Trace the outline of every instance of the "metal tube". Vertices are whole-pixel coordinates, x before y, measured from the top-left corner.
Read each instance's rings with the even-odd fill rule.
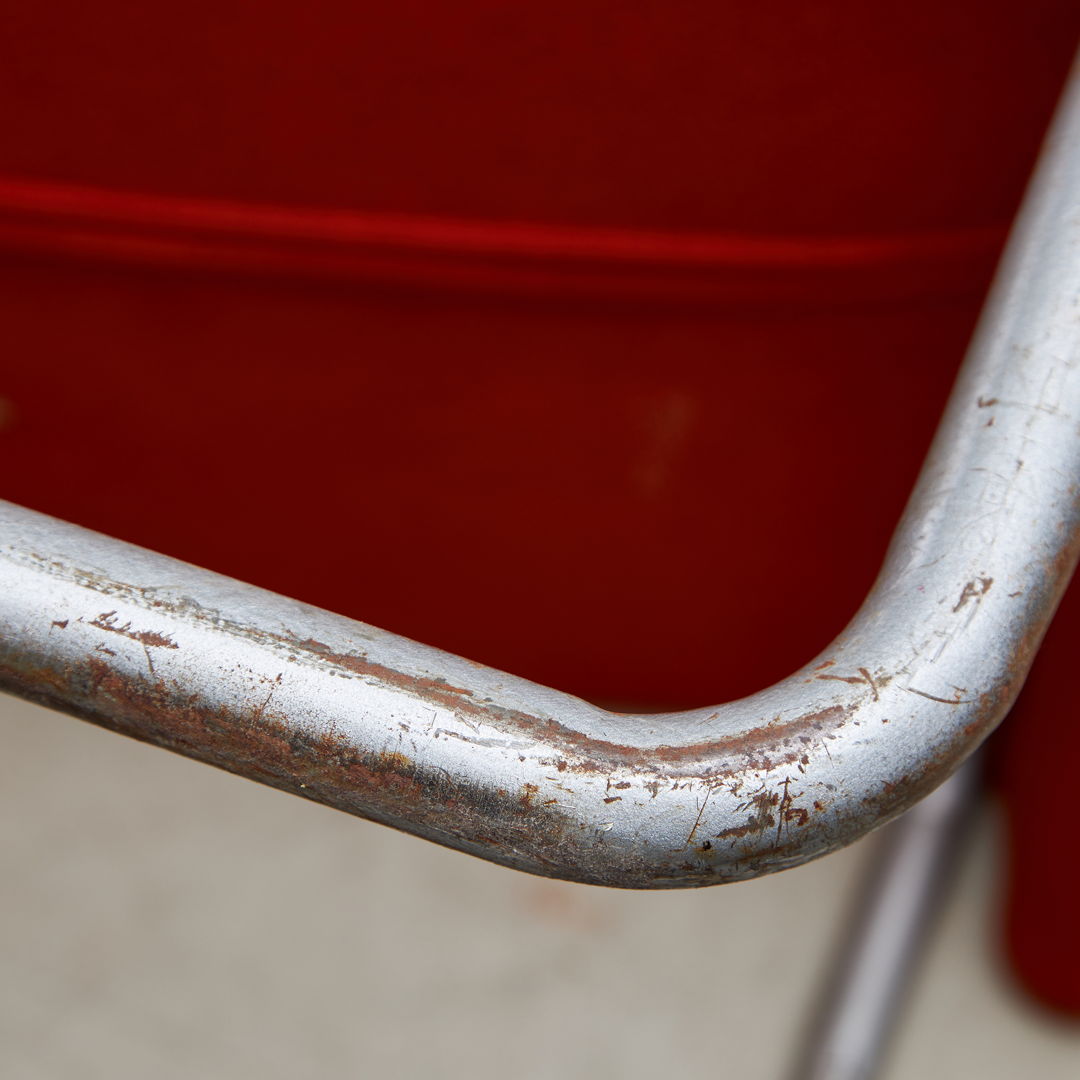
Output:
[[[625,716],[372,628],[22,509],[0,504],[0,687],[223,768],[522,870],[627,888],[716,884],[779,870],[829,852],[895,816],[937,786],[983,741],[1014,700],[1077,559],[1080,462],[1080,79],[1073,77],[965,366],[879,579],[852,623],[824,653],[783,682],[730,705],[667,715]]]
[[[821,1008],[810,1027],[792,1077],[796,1080],[871,1080],[879,1073],[885,1046],[899,1018],[900,1007],[938,907],[950,883],[952,865],[965,835],[977,787],[977,762],[969,759],[952,777],[920,803],[884,829],[851,924],[845,928],[844,941]]]

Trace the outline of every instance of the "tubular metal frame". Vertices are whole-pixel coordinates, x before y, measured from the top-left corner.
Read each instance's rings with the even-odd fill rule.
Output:
[[[878,581],[854,620],[825,652],[783,682],[729,705],[664,715],[625,716],[390,634],[9,504],[0,504],[0,688],[265,783],[518,869],[578,881],[625,887],[697,887],[778,871],[832,851],[892,818],[941,783],[986,737],[1011,706],[1074,567],[1080,533],[1080,78],[1073,75],[972,346]]]

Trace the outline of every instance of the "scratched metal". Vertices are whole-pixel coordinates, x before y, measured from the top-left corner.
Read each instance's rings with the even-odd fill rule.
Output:
[[[824,653],[785,681],[736,703],[670,715],[624,716],[399,637],[7,504],[0,504],[0,687],[237,773],[521,870],[582,881],[628,887],[677,887],[728,882],[782,869],[834,850],[894,816],[939,784],[998,724],[1018,690],[1076,561],[1080,465],[1080,81],[1074,79],[965,367],[875,588],[848,628]]]

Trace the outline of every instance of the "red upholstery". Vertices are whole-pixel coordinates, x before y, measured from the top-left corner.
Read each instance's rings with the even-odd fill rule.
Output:
[[[839,630],[869,585],[931,433],[1080,29],[1074,1],[769,5],[638,3],[298,4],[189,0],[185,4],[8,0],[0,13],[0,295],[8,423],[0,430],[4,496],[594,698],[626,703],[693,704],[749,693],[800,665]]]
[[[1075,578],[1041,648],[1023,693],[993,745],[993,778],[1004,795],[1009,863],[1003,910],[1006,956],[1022,984],[1044,1005],[1073,1019],[1080,1017],[1080,920],[1077,913],[1080,896],[1080,862],[1076,858],[1073,830],[1077,789],[1068,765],[1080,755],[1080,725],[1076,724],[1077,706],[1067,672],[1075,662],[1080,636],[1080,591]]]

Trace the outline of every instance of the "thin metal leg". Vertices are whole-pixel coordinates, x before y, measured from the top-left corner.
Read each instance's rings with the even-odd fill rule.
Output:
[[[823,1003],[807,1033],[799,1059],[792,1073],[793,1080],[869,1080],[879,1074],[887,1041],[897,1023],[905,993],[933,921],[945,897],[974,803],[979,769],[973,758],[930,796],[885,828],[837,962],[829,977]]]

